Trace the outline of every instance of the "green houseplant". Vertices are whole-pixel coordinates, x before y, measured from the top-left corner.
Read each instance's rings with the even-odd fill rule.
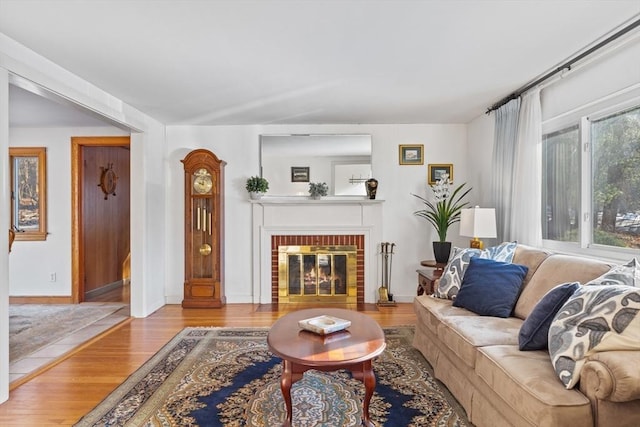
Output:
[[[310,183],[309,186],[309,195],[310,193],[312,199],[318,199],[323,196],[326,196],[328,193],[328,185],[324,182],[320,182],[322,183]]]
[[[249,193],[251,199],[258,199],[268,191],[269,185],[268,181],[265,178],[257,176],[253,176],[248,178],[246,182],[246,189]]]
[[[448,229],[453,224],[460,221],[461,211],[468,203],[463,200],[467,194],[471,191],[471,188],[465,189],[466,183],[464,183],[452,190],[453,182],[449,179],[448,174],[444,174],[441,179],[437,180],[435,184],[430,186],[433,193],[435,201],[432,201],[418,195],[412,194],[423,202],[425,208],[414,212],[414,215],[418,216],[428,221],[436,230],[439,240],[433,244],[436,262],[441,263],[447,263],[449,256],[451,247],[451,243],[446,241]]]

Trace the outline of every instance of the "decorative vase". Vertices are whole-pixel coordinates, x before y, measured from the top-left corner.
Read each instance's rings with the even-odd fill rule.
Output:
[[[309,197],[313,200],[320,200],[322,196],[318,194],[319,195],[312,195]]]
[[[255,200],[261,199],[264,194],[265,193],[259,192],[249,192],[250,199]]]
[[[369,199],[375,199],[378,185],[378,181],[373,178],[369,178],[365,183],[367,195]]]
[[[445,242],[435,241],[431,243],[433,244],[433,249],[435,260],[438,263],[446,264],[449,260],[451,249],[451,242]]]

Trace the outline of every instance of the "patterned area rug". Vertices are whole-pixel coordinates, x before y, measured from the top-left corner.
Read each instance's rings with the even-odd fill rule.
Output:
[[[125,307],[125,304],[107,303],[87,303],[83,304],[9,304],[9,332],[10,362],[14,363],[40,349],[72,334],[77,331],[98,321]]]
[[[81,419],[75,426],[240,426],[267,427],[281,425],[285,418],[285,405],[280,390],[281,362],[267,350],[266,341],[267,329],[215,328],[186,328],[132,375],[92,411]],[[443,386],[433,379],[431,368],[419,352],[411,346],[413,327],[385,328],[387,347],[384,353],[373,362],[377,383],[370,407],[371,418],[377,426],[470,426],[464,412]],[[346,371],[329,372],[308,371],[292,386],[293,424],[297,427],[326,426],[361,426],[361,405],[365,386]]]

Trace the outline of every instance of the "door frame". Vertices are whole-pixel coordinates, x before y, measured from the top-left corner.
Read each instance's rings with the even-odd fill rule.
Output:
[[[87,146],[102,147],[130,147],[130,135],[126,136],[79,137],[71,137],[71,196],[72,201],[71,216],[72,254],[71,260],[72,266],[71,278],[72,284],[72,303],[76,304],[84,301],[84,258],[84,249],[83,244],[84,240],[83,218],[82,213],[83,199],[82,166],[83,162],[82,151],[82,147]]]

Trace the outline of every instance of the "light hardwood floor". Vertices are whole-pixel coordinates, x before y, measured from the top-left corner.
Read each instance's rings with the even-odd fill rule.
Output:
[[[71,426],[94,407],[117,386],[154,354],[176,334],[186,326],[211,326],[250,327],[269,326],[287,312],[304,308],[296,303],[274,309],[270,307],[250,304],[229,304],[220,309],[183,309],[178,305],[167,305],[146,318],[128,321],[80,348],[52,367],[10,392],[10,400],[0,405],[0,426],[13,427]],[[366,305],[362,311],[373,318],[383,327],[415,324],[415,316],[410,303],[389,307],[378,307],[373,304]],[[354,305],[343,308],[357,309]]]

